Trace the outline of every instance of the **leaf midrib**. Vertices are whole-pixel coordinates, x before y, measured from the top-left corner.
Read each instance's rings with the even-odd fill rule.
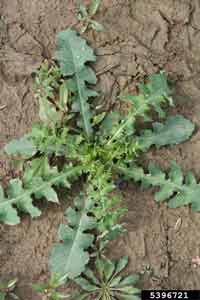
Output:
[[[82,97],[82,95],[80,87],[80,82],[78,74],[78,70],[76,66],[76,60],[73,53],[71,46],[71,44],[69,41],[69,48],[72,58],[75,71],[74,75],[77,82],[78,92],[80,100],[81,114],[83,118],[84,127],[87,135],[89,138],[91,129],[89,125],[89,120],[87,120],[87,118],[84,112],[84,100],[83,102],[84,97]],[[84,81],[83,82],[84,84]],[[86,101],[87,103],[87,100]]]
[[[70,265],[72,261],[71,259],[73,251],[75,248],[76,243],[77,245],[77,241],[79,238],[81,232],[82,234],[82,229],[81,231],[82,225],[81,227],[82,223],[82,219],[85,213],[85,206],[83,212],[84,213],[82,213],[79,221],[77,230],[75,235],[75,239],[74,237],[72,245],[70,248],[69,254],[67,260],[67,262],[65,266],[65,271],[66,269],[65,274],[69,273],[68,272],[67,269],[69,269],[69,265]],[[83,250],[84,252],[84,249]]]

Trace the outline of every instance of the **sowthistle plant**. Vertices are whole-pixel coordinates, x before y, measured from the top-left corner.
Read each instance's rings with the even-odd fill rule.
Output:
[[[186,141],[192,134],[194,130],[194,124],[183,116],[177,115],[167,117],[163,107],[173,104],[172,96],[165,73],[154,74],[147,77],[144,83],[139,85],[137,95],[123,95],[120,101],[128,102],[128,109],[126,113],[118,111],[96,113],[95,105],[91,102],[92,98],[98,96],[97,92],[91,87],[96,84],[97,79],[94,71],[88,63],[95,62],[96,58],[93,51],[87,44],[75,31],[69,29],[58,34],[56,61],[51,64],[45,62],[37,72],[36,77],[35,93],[40,105],[39,115],[41,121],[33,127],[32,131],[20,139],[12,141],[5,147],[6,153],[21,161],[22,177],[11,179],[6,189],[0,186],[0,221],[13,226],[21,221],[17,211],[22,211],[29,214],[34,218],[39,216],[41,212],[36,205],[36,200],[43,199],[53,202],[58,203],[57,189],[61,186],[70,189],[72,183],[82,178],[84,183],[83,188],[79,195],[75,198],[73,206],[68,208],[65,213],[66,223],[59,226],[58,241],[53,247],[49,262],[50,272],[54,275],[76,282],[84,290],[80,299],[90,299],[95,294],[96,299],[102,300],[115,299],[137,299],[135,285],[137,276],[129,277],[125,280],[117,273],[122,271],[127,263],[127,258],[122,258],[117,265],[101,257],[110,241],[116,238],[125,231],[124,224],[120,222],[121,218],[126,211],[122,206],[122,198],[117,195],[117,180],[121,178],[137,183],[141,182],[144,187],[155,186],[159,187],[160,191],[156,193],[156,201],[162,201],[167,200],[169,207],[176,207],[187,204],[191,204],[194,210],[200,211],[200,186],[191,172],[184,177],[180,168],[173,162],[170,172],[166,173],[152,163],[147,170],[140,164],[140,155],[146,152],[153,146],[160,147],[177,144]],[[60,299],[55,289],[60,285],[60,281],[54,281],[38,288],[52,299]],[[137,119],[142,118],[144,122],[152,122],[152,128],[141,131],[137,127]],[[162,122],[153,122],[151,111],[155,111]],[[95,264],[100,277],[96,278],[89,266]],[[93,282],[89,284],[88,279]]]

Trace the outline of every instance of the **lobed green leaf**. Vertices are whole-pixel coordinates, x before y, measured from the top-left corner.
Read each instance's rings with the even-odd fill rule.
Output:
[[[146,173],[140,168],[132,164],[132,169],[125,166],[119,166],[117,171],[121,174],[124,174],[125,177],[137,181],[141,181],[145,187],[153,186],[161,188],[155,195],[155,200],[158,202],[167,201],[170,208],[175,208],[190,204],[193,210],[200,211],[200,184],[196,180],[194,175],[190,172],[184,176],[180,168],[176,163],[177,162],[172,162],[170,172],[166,173],[160,169],[156,164],[150,163],[148,168],[148,172]]]
[[[9,225],[14,225],[20,223],[20,218],[18,215],[17,211],[23,211],[31,215],[31,217],[36,217],[40,216],[41,212],[38,208],[33,205],[34,198],[38,199],[45,198],[49,201],[58,203],[58,199],[56,191],[53,187],[59,185],[69,186],[69,179],[71,180],[82,172],[81,167],[66,167],[60,173],[55,166],[51,168],[45,160],[44,168],[46,168],[46,172],[42,167],[42,170],[38,170],[35,175],[35,170],[37,170],[38,162],[40,166],[41,159],[33,163],[33,167],[30,166],[26,171],[22,179],[17,178],[15,179],[11,179],[5,193],[1,185],[0,186],[0,221],[5,223]]]
[[[31,139],[27,135],[19,139],[15,139],[10,142],[6,145],[4,149],[7,154],[9,155],[16,156],[20,156],[23,158],[29,158],[33,156],[37,151],[37,149],[35,145]]]
[[[65,215],[68,221],[68,225],[61,225],[59,229],[59,238],[62,243],[55,244],[51,255],[49,264],[51,272],[60,274],[66,276],[71,279],[75,278],[81,274],[85,269],[85,267],[89,260],[89,254],[86,250],[92,245],[94,239],[94,235],[90,233],[85,233],[86,230],[90,230],[96,227],[96,223],[94,218],[89,216],[88,214],[91,210],[91,202],[85,199],[81,196],[75,203],[75,209],[71,208],[68,208]]]
[[[138,138],[138,143],[142,150],[146,150],[150,148],[152,145],[156,145],[157,147],[158,148],[162,146],[169,145],[174,145],[179,144],[187,140],[192,134],[194,130],[194,124],[189,120],[180,115],[175,115],[177,116],[171,116],[167,118],[164,124],[160,123],[153,123],[153,130],[145,130],[142,135]]]
[[[97,80],[94,71],[89,67],[85,65],[88,62],[94,62],[96,59],[92,49],[87,45],[85,40],[78,36],[76,32],[70,29],[59,33],[58,38],[58,49],[56,53],[56,59],[58,60],[63,76],[71,76],[75,84],[76,93],[73,99],[73,112],[80,112],[82,120],[79,124],[82,128],[83,127],[87,137],[90,137],[92,133],[91,118],[91,113],[88,101],[89,98],[97,96],[97,93],[87,87],[87,83],[91,84],[95,84]]]

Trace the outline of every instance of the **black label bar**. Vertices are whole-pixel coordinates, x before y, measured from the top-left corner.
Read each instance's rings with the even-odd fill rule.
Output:
[[[173,300],[175,299],[180,300],[178,299],[185,300],[200,300],[200,290],[143,290],[141,294],[141,299],[144,300]]]

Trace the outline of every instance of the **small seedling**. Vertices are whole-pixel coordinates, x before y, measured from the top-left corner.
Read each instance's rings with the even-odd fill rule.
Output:
[[[83,33],[88,29],[93,29],[98,32],[103,31],[103,26],[98,22],[94,20],[93,19],[93,18],[96,14],[100,6],[101,2],[101,0],[92,0],[91,4],[87,6],[81,3],[79,6],[78,16],[78,20],[82,22],[83,26],[81,29],[81,33]]]
[[[5,300],[7,299],[12,300],[10,299],[15,300],[19,300],[18,296],[14,293],[14,291],[16,287],[17,279],[14,279],[7,282],[4,282],[0,281],[0,300]]]
[[[61,277],[57,275],[53,275],[50,280],[46,283],[42,283],[36,284],[33,285],[33,289],[41,295],[41,300],[51,300],[68,299],[69,297],[69,295],[65,295],[57,290],[66,283],[66,280],[63,276],[61,279]]]
[[[83,276],[76,279],[75,278],[75,282],[82,288],[81,292],[74,296],[74,300],[112,300],[116,299],[123,300],[139,300],[139,296],[140,290],[133,286],[138,282],[139,278],[138,276],[134,274],[123,277],[119,274],[124,270],[128,263],[128,257],[123,257],[117,262],[113,262],[105,258],[97,258],[95,266],[96,266],[96,270],[97,277],[91,269],[87,269]]]

